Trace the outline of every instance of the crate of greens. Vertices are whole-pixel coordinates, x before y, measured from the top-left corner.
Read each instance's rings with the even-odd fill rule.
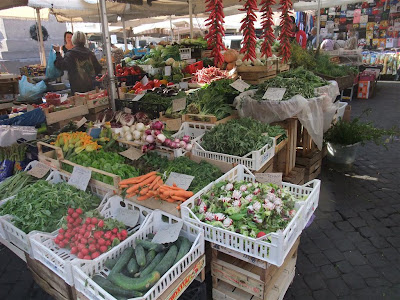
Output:
[[[167,299],[167,295],[163,294],[169,287],[173,286],[184,272],[194,267],[195,263],[204,259],[204,232],[197,227],[183,222],[178,218],[156,209],[141,229],[134,234],[135,238],[123,243],[111,250],[104,256],[91,261],[73,263],[73,276],[76,289],[89,299],[102,299],[113,300],[123,298],[142,300],[161,299]],[[154,234],[163,230],[168,230],[170,226],[176,226],[182,224],[178,238],[172,239],[167,243],[153,243]],[[193,278],[204,268],[204,263],[199,265]],[[112,263],[116,259],[116,263]]]
[[[186,222],[204,229],[206,241],[216,244],[275,265],[281,266],[293,245],[312,216],[318,205],[320,190],[320,180],[315,179],[301,186],[284,182],[280,185],[269,183],[262,183],[256,182],[256,177],[244,165],[239,165],[186,201],[181,205],[182,217]]]
[[[193,140],[192,159],[196,161],[205,160],[219,167],[224,171],[231,168],[237,164],[242,164],[252,170],[258,171],[274,156],[276,143],[277,143],[276,136],[285,134],[285,130],[278,126],[271,126],[250,118],[244,118],[236,120],[231,120],[224,124],[218,124],[209,131]]]
[[[151,214],[152,210],[126,200],[124,200],[120,197],[110,193],[105,196],[103,201],[105,204],[96,210],[85,212],[79,209],[69,209],[68,214],[60,229],[53,233],[35,233],[30,236],[30,241],[32,249],[33,257],[41,262],[63,279],[70,285],[73,285],[72,268],[72,262],[85,259],[92,259],[104,256],[107,251],[119,243],[127,242],[132,238],[131,235],[141,228]],[[75,236],[77,234],[83,234],[79,241]],[[68,224],[72,224],[70,229],[66,223],[68,219]],[[81,244],[88,250],[83,250]],[[93,225],[88,229],[89,223]]]
[[[46,180],[39,180],[20,191],[14,196],[8,199],[0,208],[0,222],[8,241],[15,245],[22,253],[26,252],[31,255],[31,245],[29,239],[29,235],[36,231],[49,232],[53,232],[59,228],[59,223],[70,207],[78,208],[79,207],[85,210],[93,209],[99,206],[103,198],[105,190],[89,184],[88,188],[93,194],[79,190],[72,186],[67,184],[69,176],[54,170]]]

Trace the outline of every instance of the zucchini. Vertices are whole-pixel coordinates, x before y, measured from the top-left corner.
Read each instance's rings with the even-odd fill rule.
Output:
[[[127,270],[130,275],[133,275],[139,271],[139,265],[138,265],[135,257],[132,257],[129,261],[127,265]]]
[[[166,250],[166,247],[161,244],[155,243],[153,243],[149,241],[138,239],[136,239],[136,245],[140,245],[144,248],[148,250],[154,250],[157,252],[161,252]]]
[[[135,252],[136,260],[139,266],[141,267],[145,266],[146,262],[146,257],[144,248],[140,245],[136,245]]]
[[[107,269],[111,270],[115,265],[118,260],[118,258],[110,258],[109,260],[108,258],[104,265]]]
[[[147,265],[147,267],[141,271],[140,272],[140,277],[142,277],[152,272],[161,261],[165,255],[165,252],[159,252],[149,265]]]
[[[176,245],[172,245],[168,251],[159,264],[158,264],[154,270],[161,274],[159,275],[162,276],[173,266],[173,265],[178,252],[177,246]]]
[[[154,271],[146,276],[139,278],[131,278],[122,274],[118,273],[114,274],[113,275],[108,277],[109,280],[116,285],[125,290],[130,291],[134,291],[145,292],[149,290],[160,278],[160,274],[156,271]]]
[[[122,253],[120,257],[112,269],[109,274],[110,275],[117,273],[120,273],[124,267],[128,264],[129,260],[133,254],[134,253],[134,249],[130,247],[127,247]]]
[[[174,265],[188,253],[190,249],[192,244],[187,238],[183,237],[182,236],[181,243],[181,244],[177,255],[173,264]]]
[[[143,295],[143,293],[136,291],[133,290],[129,291],[124,290],[117,286],[107,279],[103,277],[98,275],[94,275],[92,279],[93,281],[106,291],[116,297],[121,296],[126,298],[130,298],[139,297]]]

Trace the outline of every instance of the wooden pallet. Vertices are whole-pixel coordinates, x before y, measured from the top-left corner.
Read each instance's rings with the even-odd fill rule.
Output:
[[[257,298],[248,298],[255,299],[272,300],[279,299],[279,297],[271,298],[271,293],[280,282],[281,274],[291,273],[295,267],[297,256],[297,251],[300,239],[299,237],[290,251],[281,267],[278,267],[229,249],[218,247],[219,250],[212,248],[212,264],[211,268],[212,274],[213,290],[218,291],[222,282],[226,283],[237,289],[237,292],[244,292]],[[286,288],[283,292],[283,287],[281,284],[280,289],[284,294],[292,279],[287,276]],[[213,293],[213,299],[231,299],[229,298],[215,298]],[[217,297],[222,295],[217,293]],[[245,298],[238,298],[241,299],[247,299]],[[235,291],[233,294],[237,294]]]
[[[161,111],[160,113],[159,120],[166,124],[166,129],[170,131],[178,131],[180,128],[182,124],[182,118],[177,118],[175,119],[166,117]]]

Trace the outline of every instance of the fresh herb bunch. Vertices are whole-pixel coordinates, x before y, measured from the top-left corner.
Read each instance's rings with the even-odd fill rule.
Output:
[[[254,150],[258,150],[267,144],[272,145],[272,139],[269,137],[274,137],[281,134],[285,134],[285,130],[278,126],[270,126],[269,124],[265,124],[251,118],[243,118],[235,120],[231,120],[224,124],[220,124],[214,127],[203,135],[201,146],[205,149],[214,152],[239,156],[243,156]]]
[[[16,161],[22,161],[25,159],[26,153],[26,148],[27,148],[25,144],[19,144],[15,143],[10,146],[6,147],[0,147],[0,162],[5,160]]]
[[[0,215],[12,215],[14,225],[26,233],[36,230],[47,232],[51,232],[57,229],[60,221],[67,212],[68,207],[76,208],[80,207],[84,210],[89,210],[97,207],[100,203],[101,199],[91,194],[85,192],[65,183],[52,184],[44,180],[40,180],[17,193],[16,197],[6,202],[0,209]]]
[[[325,134],[324,137],[325,141],[335,144],[344,145],[352,145],[358,143],[364,145],[366,141],[373,141],[377,145],[381,145],[386,146],[385,144],[394,136],[400,136],[400,131],[394,127],[388,130],[376,128],[371,122],[361,122],[359,118],[354,118],[351,122],[347,122],[340,119],[337,123],[332,126]],[[382,138],[389,135],[390,139],[384,139]]]
[[[30,175],[25,172],[20,172],[15,175],[8,178],[3,181],[0,185],[0,200],[2,200],[15,195],[21,190],[37,181],[37,178],[34,177]]]

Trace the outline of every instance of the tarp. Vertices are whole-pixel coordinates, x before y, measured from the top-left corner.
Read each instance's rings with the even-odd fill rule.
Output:
[[[28,2],[28,0],[1,0],[0,3],[0,10],[16,7],[21,6],[26,6]]]

